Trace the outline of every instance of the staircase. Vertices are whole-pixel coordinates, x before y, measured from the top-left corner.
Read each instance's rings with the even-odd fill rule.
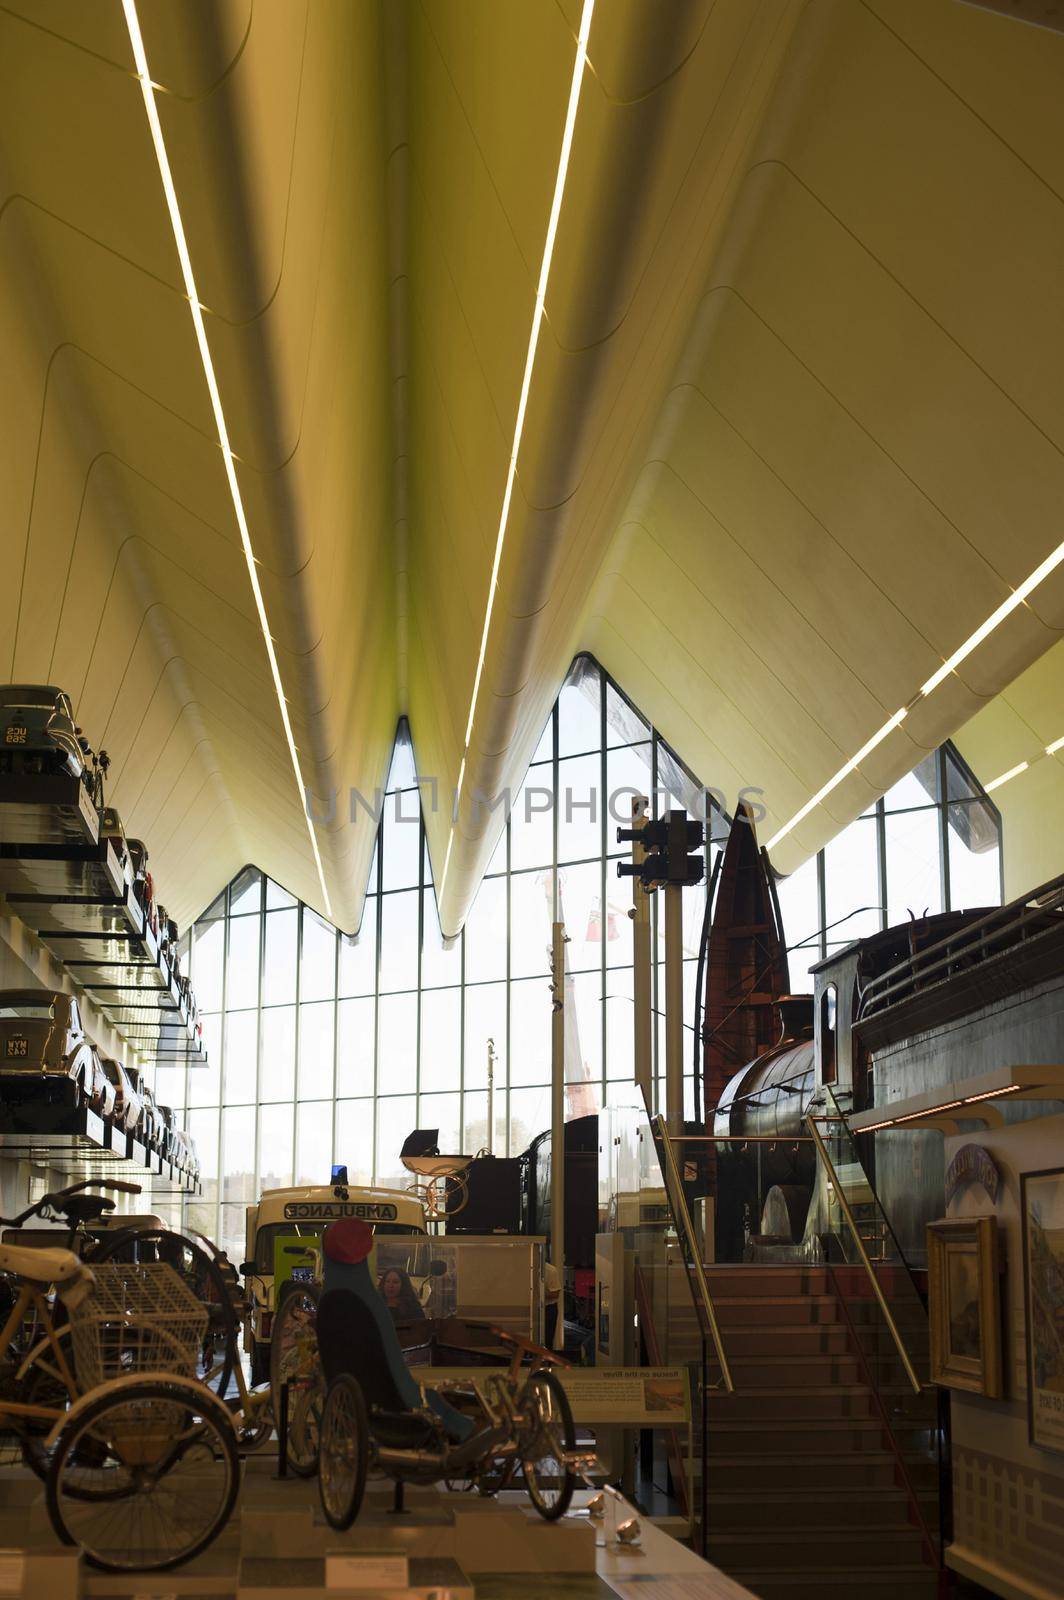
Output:
[[[884,1352],[876,1368],[880,1399],[891,1410],[896,1395],[905,1421],[893,1423],[894,1448],[870,1379],[862,1321],[869,1326],[879,1313],[850,1277],[845,1281],[846,1305],[837,1297],[827,1268],[787,1265],[737,1265],[706,1268],[736,1392],[710,1391],[707,1460],[695,1469],[707,1471],[708,1559],[765,1600],[884,1599],[902,1594],[918,1600],[938,1594],[939,1577],[906,1487],[905,1475],[919,1499],[926,1527],[938,1538],[937,1466],[928,1453],[928,1430],[935,1422],[935,1394],[905,1395],[903,1374],[893,1352]],[[689,1299],[669,1294],[668,1359],[672,1362],[700,1359],[698,1325]],[[926,1320],[911,1333],[926,1338]],[[710,1370],[711,1386],[719,1376],[715,1364]]]

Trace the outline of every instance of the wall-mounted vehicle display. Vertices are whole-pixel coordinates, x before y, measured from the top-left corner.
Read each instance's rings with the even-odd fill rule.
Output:
[[[0,688],[0,774],[64,775],[85,781],[86,773],[83,748],[68,696],[59,688],[37,685],[5,685]]]
[[[144,1100],[137,1091],[123,1065],[113,1058],[101,1057],[102,1070],[115,1091],[114,1121],[126,1132],[135,1133],[144,1113]]]
[[[91,1104],[107,1100],[103,1085],[110,1089],[110,1102],[113,1107],[114,1094],[101,1069],[93,1046],[86,1038],[76,998],[64,993],[41,990],[0,990],[0,1094],[6,1100],[36,1091],[42,1082],[73,1083]]]
[[[377,1235],[426,1235],[427,1217],[424,1203],[410,1193],[382,1188],[358,1188],[339,1183],[321,1187],[287,1187],[264,1191],[258,1203],[246,1209],[246,1258],[240,1269],[244,1276],[248,1304],[243,1343],[251,1359],[253,1382],[265,1381],[270,1372],[270,1341],[275,1312],[274,1275],[274,1241],[282,1236],[318,1238],[330,1223],[345,1217],[356,1217],[370,1224]],[[292,1283],[300,1281],[293,1273]]]

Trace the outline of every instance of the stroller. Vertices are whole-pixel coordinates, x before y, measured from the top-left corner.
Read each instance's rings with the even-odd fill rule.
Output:
[[[558,1376],[547,1370],[493,1370],[476,1389],[456,1380],[435,1389],[420,1390],[405,1365],[396,1329],[371,1277],[366,1260],[373,1240],[369,1227],[355,1218],[333,1224],[324,1234],[325,1284],[317,1315],[318,1348],[327,1389],[321,1415],[319,1439],[319,1488],[323,1512],[331,1527],[344,1531],[358,1515],[371,1465],[395,1480],[395,1509],[402,1509],[404,1485],[460,1480],[490,1492],[509,1483],[520,1464],[530,1500],[547,1521],[561,1517],[569,1506],[583,1458],[577,1451],[571,1410]],[[462,1410],[445,1399],[444,1390],[460,1402]]]

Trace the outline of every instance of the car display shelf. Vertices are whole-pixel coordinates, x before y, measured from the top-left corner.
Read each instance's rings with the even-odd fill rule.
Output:
[[[86,785],[80,779],[65,775],[0,773],[0,840],[10,846],[34,846],[97,845],[99,841],[99,818]]]
[[[195,1175],[102,1118],[86,1104],[79,1088],[71,1081],[43,1081],[20,1084],[14,1096],[0,1080],[0,1153],[48,1167],[72,1179],[87,1178],[121,1164],[124,1176],[132,1169],[153,1178],[153,1194],[169,1191],[196,1195],[202,1189]]]
[[[66,898],[93,903],[118,900],[124,895],[125,877],[122,861],[111,839],[104,838],[92,843],[13,843],[0,831],[0,890],[11,896]],[[0,829],[6,820],[0,812]]]
[[[86,870],[89,851],[71,848],[51,854],[51,871],[57,876],[61,862],[69,871],[61,893],[45,889],[44,856],[34,856],[34,871],[40,870],[40,892],[8,891],[8,905],[90,996],[97,1007],[146,1061],[169,1065],[206,1066],[206,1058],[198,1028],[181,993],[171,965],[160,946],[108,839],[95,848],[104,862],[102,874],[92,875]],[[0,875],[7,864],[23,874],[27,856],[0,846]]]

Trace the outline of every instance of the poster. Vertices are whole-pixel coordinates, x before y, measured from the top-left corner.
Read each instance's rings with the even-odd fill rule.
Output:
[[[612,1424],[634,1427],[685,1427],[690,1419],[690,1386],[686,1367],[641,1368],[558,1368],[552,1369],[567,1393],[575,1422],[582,1424]],[[448,1380],[479,1389],[498,1375],[498,1367],[416,1367],[411,1369],[416,1381],[432,1385]]]
[[[1030,1439],[1034,1445],[1064,1453],[1064,1168],[1022,1175],[1022,1198],[1028,1389]]]

